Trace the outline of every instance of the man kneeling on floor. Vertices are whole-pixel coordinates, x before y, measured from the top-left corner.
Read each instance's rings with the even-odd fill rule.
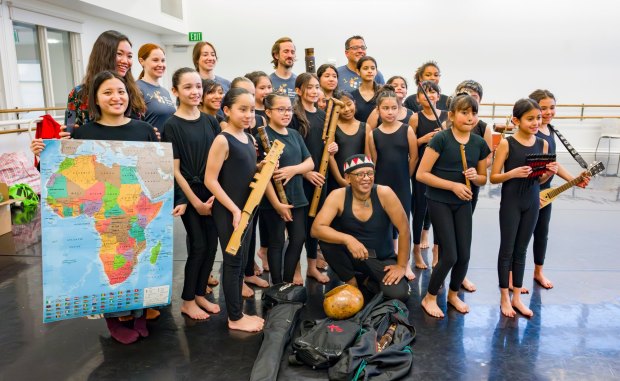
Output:
[[[403,207],[393,190],[386,186],[374,185],[375,167],[371,159],[363,155],[353,155],[346,160],[344,167],[345,178],[350,186],[331,191],[314,222],[311,231],[312,236],[319,240],[321,249],[329,265],[342,281],[359,288],[358,281],[364,282],[363,287],[376,292],[383,291],[385,298],[406,301],[409,295],[409,285],[404,277],[410,250],[410,239],[409,224]],[[392,237],[392,226],[396,227],[399,233],[398,246],[398,254],[395,253]]]

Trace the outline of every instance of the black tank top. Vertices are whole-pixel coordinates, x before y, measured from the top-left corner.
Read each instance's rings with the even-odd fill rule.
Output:
[[[438,128],[437,122],[434,120],[429,120],[422,112],[418,112],[418,125],[416,131],[416,138],[420,138]],[[421,160],[427,144],[421,144],[418,149],[418,164]],[[447,112],[441,110],[439,116],[439,120],[440,124],[447,119]]]
[[[504,164],[504,172],[508,172],[513,169],[522,166],[527,165],[526,160],[527,155],[543,153],[544,145],[544,140],[537,137],[535,143],[530,147],[522,145],[512,135],[507,138],[509,146],[509,152]],[[502,200],[508,200],[503,197],[523,197],[526,193],[537,200],[539,197],[540,184],[538,179],[520,178],[514,178],[507,181],[502,184]]]
[[[366,221],[360,221],[353,213],[352,206],[353,194],[350,186],[346,186],[344,206],[342,214],[336,218],[336,225],[341,232],[352,235],[368,249],[374,249],[378,259],[383,259],[390,258],[395,256],[392,240],[392,223],[380,202],[377,192],[377,185],[375,184],[372,188],[370,196],[372,207],[372,216]]]
[[[355,154],[363,154],[365,146],[365,139],[366,123],[361,121],[358,131],[353,135],[349,135],[345,133],[338,126],[335,135],[335,140],[338,145],[338,151],[334,156],[338,166],[341,175],[343,175],[343,167],[347,158]]]
[[[408,125],[403,124],[397,131],[387,134],[377,128],[372,131],[373,137],[377,155],[375,184],[385,185],[389,186],[397,195],[407,213],[411,210],[411,195],[409,169],[409,146],[407,137],[409,129]]]
[[[235,204],[242,209],[246,202],[251,191],[250,184],[256,172],[256,151],[251,136],[246,133],[248,140],[247,144],[242,142],[227,132],[222,132],[222,135],[227,139],[228,145],[228,157],[223,164],[219,174],[218,181],[223,189]]]

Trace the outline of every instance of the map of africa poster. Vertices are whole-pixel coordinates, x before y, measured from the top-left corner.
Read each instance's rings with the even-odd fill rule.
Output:
[[[46,146],[41,155],[42,212],[42,228],[43,322],[49,322],[91,315],[165,305],[170,303],[172,284],[173,219],[172,215],[174,186],[172,149],[170,143],[64,140],[45,140]]]

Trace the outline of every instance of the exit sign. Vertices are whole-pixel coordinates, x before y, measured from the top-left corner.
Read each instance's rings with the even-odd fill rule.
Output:
[[[192,42],[198,41],[202,41],[202,32],[189,32],[189,41]]]

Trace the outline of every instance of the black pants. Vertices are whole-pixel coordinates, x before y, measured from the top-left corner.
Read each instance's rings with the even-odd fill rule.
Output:
[[[268,227],[261,214],[259,212],[258,220],[259,224],[258,225],[260,241],[260,246],[263,247],[268,247],[269,242],[268,231]]]
[[[253,219],[252,224],[249,228],[248,234],[251,234],[249,245],[248,254],[248,259],[244,270],[244,274],[247,278],[254,275],[254,268],[256,248],[257,226],[259,218],[256,214]]]
[[[293,282],[293,279],[297,264],[299,261],[306,235],[306,208],[303,207],[291,209],[293,221],[286,223],[274,209],[267,209],[261,210],[263,217],[269,228],[269,234],[268,259],[272,283],[276,284],[284,282]],[[285,230],[288,231],[289,242],[283,258],[283,251],[285,243]]]
[[[243,310],[242,287],[244,272],[248,257],[249,244],[251,239],[250,231],[244,236],[236,255],[227,254],[225,250],[227,245],[234,230],[232,224],[232,214],[216,200],[213,209],[213,216],[216,225],[223,258],[222,285],[228,316],[231,321],[237,321],[243,317]],[[250,221],[247,229],[251,229],[252,221]]]
[[[472,215],[477,205],[478,199],[479,197],[480,187],[472,183],[471,186],[472,193],[473,193],[471,202],[472,208]]]
[[[510,197],[506,200],[502,198],[499,212],[501,241],[498,259],[498,270],[499,284],[500,288],[509,288],[509,273],[512,269],[513,281],[514,288],[521,288],[523,284],[523,280],[527,247],[532,236],[538,218],[539,210],[539,204],[538,191],[535,198],[523,196],[519,197]]]
[[[329,265],[342,281],[347,282],[354,278],[357,272],[361,272],[381,290],[386,298],[391,299],[397,299],[406,302],[409,297],[410,290],[405,276],[397,283],[389,286],[384,284],[383,279],[385,275],[384,268],[385,266],[397,264],[396,258],[390,258],[381,260],[372,258],[362,261],[354,258],[344,245],[331,244],[320,241],[321,248],[324,256]]]
[[[196,295],[201,296],[205,295],[209,276],[211,273],[217,250],[217,232],[213,218],[210,216],[203,216],[198,213],[192,205],[188,203],[185,213],[181,217],[183,223],[187,233],[188,251],[188,256],[185,267],[185,276],[182,294],[182,299],[188,301],[194,300]]]
[[[533,244],[534,262],[536,265],[543,266],[546,254],[548,238],[549,227],[552,209],[552,204],[548,204],[547,206],[539,210],[539,213],[533,236]]]
[[[426,185],[416,180],[412,182],[413,189],[412,198],[412,209],[413,207],[412,220],[413,240],[414,244],[419,245],[421,240],[421,235],[422,229],[427,230],[430,228],[431,220],[427,211],[427,199],[425,195]]]
[[[437,265],[434,269],[431,276],[428,287],[428,292],[433,295],[437,295],[440,288],[447,275],[451,271],[450,289],[453,291],[458,291],[466,275],[470,256],[470,251],[472,235],[472,216],[471,203],[455,204],[448,204],[431,200],[427,200],[435,236],[436,235],[441,242],[439,249],[439,256]]]

